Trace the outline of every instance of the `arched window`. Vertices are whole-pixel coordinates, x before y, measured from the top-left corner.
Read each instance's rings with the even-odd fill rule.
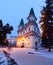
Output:
[[[29,30],[30,32],[30,28],[29,26]]]

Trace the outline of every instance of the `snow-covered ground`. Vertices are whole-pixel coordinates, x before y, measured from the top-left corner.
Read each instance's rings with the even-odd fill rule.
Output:
[[[29,52],[36,54],[40,56],[42,56],[48,58],[53,59],[53,49],[51,49],[51,52],[48,52],[48,49],[41,49],[40,51],[40,49],[36,51],[37,50],[32,49],[34,50],[30,50]]]
[[[12,59],[6,51],[2,50],[0,50],[0,65],[19,65],[13,60],[15,59]]]
[[[18,65],[53,65],[53,49],[51,53],[50,53],[46,50],[43,49],[41,50],[36,51],[36,50],[28,48],[12,48],[8,50],[8,48],[3,48],[3,51],[4,50],[8,52],[9,54],[10,52],[10,56],[16,61]],[[0,48],[1,51],[2,49],[2,48]]]
[[[0,51],[0,65],[7,65],[7,59],[4,53],[2,52],[4,51]]]

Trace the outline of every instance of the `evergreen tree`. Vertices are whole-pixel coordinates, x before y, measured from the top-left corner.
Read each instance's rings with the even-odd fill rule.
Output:
[[[41,11],[42,17],[41,15],[40,23],[42,31],[42,43],[43,41],[42,45],[45,47],[51,48],[51,47],[53,44],[53,0],[46,0],[46,6],[42,8],[44,9]]]
[[[14,28],[7,23],[4,27],[1,19],[0,21],[0,45],[7,45],[6,40],[6,36],[7,34],[11,34],[11,32],[13,29]]]

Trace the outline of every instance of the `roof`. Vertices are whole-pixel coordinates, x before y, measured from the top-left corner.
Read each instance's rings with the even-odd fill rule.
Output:
[[[29,15],[31,15],[31,14],[35,16],[33,8],[31,8]]]
[[[23,17],[20,22],[19,26],[24,26],[24,24]]]
[[[29,15],[27,18],[27,20],[30,16],[34,16],[36,19],[37,20],[36,16],[35,15],[34,10],[35,9],[31,8]]]

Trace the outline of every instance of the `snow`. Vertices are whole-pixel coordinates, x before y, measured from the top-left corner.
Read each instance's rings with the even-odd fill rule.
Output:
[[[9,55],[10,54],[3,50],[0,50],[0,65],[19,65],[15,62],[16,61],[9,56]]]
[[[0,51],[0,64],[3,65],[7,65],[7,59],[4,53],[2,52],[4,51]]]
[[[0,50],[4,50],[8,52],[9,54],[10,52],[10,57],[14,59],[18,65],[53,65],[53,49],[52,52],[49,53],[48,50],[42,49],[41,50],[39,49],[36,51],[35,49],[25,48],[12,48],[8,50],[7,48],[2,48],[4,49],[0,48]],[[29,52],[30,52],[30,53],[29,54]]]
[[[43,49],[41,50],[36,51],[36,50],[31,51],[33,50],[29,51],[35,54],[39,54],[37,55],[42,56],[48,58],[53,59],[53,50],[51,48],[51,52],[48,52],[48,49]]]

